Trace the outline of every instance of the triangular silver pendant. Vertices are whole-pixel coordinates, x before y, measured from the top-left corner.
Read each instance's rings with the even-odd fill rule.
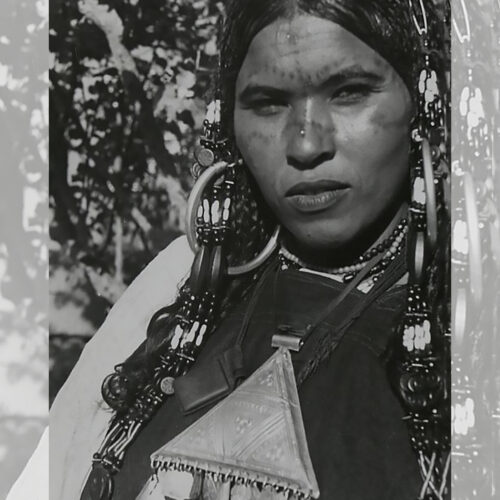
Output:
[[[319,490],[308,449],[290,353],[287,349],[281,348],[236,390],[188,428],[152,455],[152,464],[156,471],[174,470],[190,472],[193,476],[205,475],[214,480],[240,485],[251,485],[302,498],[319,498]],[[160,482],[163,475],[159,474]]]

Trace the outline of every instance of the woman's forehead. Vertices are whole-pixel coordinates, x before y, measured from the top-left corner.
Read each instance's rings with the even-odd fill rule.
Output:
[[[263,84],[270,80],[276,83],[277,79],[293,80],[287,83],[315,85],[321,83],[325,78],[352,67],[356,67],[367,72],[378,72],[382,73],[392,70],[391,66],[376,52],[354,35],[337,24],[330,21],[307,15],[301,15],[290,20],[280,19],[265,28],[257,34],[250,45],[238,77],[239,82]]]

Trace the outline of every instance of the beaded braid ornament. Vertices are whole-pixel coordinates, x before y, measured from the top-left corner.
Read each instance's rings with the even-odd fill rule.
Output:
[[[228,140],[222,136],[221,123],[221,103],[220,99],[215,99],[208,104],[206,116],[203,123],[204,131],[200,139],[200,144],[195,153],[196,162],[193,166],[192,171],[193,176],[196,180],[202,171],[222,159],[226,161],[230,160],[228,145]]]
[[[431,312],[426,284],[428,277],[426,268],[437,245],[439,200],[443,198],[442,183],[445,172],[444,156],[446,103],[440,93],[436,56],[431,45],[427,12],[423,1],[409,0],[413,20],[421,41],[423,57],[423,66],[420,72],[418,85],[417,110],[418,120],[412,132],[414,162],[411,181],[412,192],[409,210],[409,230],[407,247],[409,279],[407,301],[401,332],[399,379],[399,391],[408,413],[406,418],[412,445],[417,454],[423,480],[419,500],[429,499],[444,499],[449,493],[450,459],[447,402],[449,397],[446,384],[449,361],[449,336],[431,321]]]
[[[113,493],[113,477],[121,468],[126,451],[131,443],[169,396],[173,394],[173,383],[176,378],[186,373],[196,357],[208,332],[212,329],[215,316],[216,293],[226,272],[226,266],[223,245],[228,233],[232,194],[234,185],[234,163],[226,168],[224,179],[205,193],[198,214],[197,237],[199,248],[194,260],[189,281],[182,290],[179,299],[180,307],[171,322],[165,321],[170,315],[166,308],[153,315],[147,330],[164,328],[167,344],[158,357],[149,382],[143,388],[136,388],[136,396],[132,405],[120,404],[129,390],[127,377],[122,373],[121,366],[117,366],[114,372],[103,381],[103,396],[105,401],[117,411],[111,422],[103,443],[93,457],[92,469],[81,496],[81,500],[111,500]],[[198,165],[207,168],[211,158],[215,161],[224,152],[225,142],[217,140],[221,126],[212,122],[221,116],[216,103],[209,111],[202,143],[203,149],[198,155]],[[207,152],[212,147],[212,157]]]

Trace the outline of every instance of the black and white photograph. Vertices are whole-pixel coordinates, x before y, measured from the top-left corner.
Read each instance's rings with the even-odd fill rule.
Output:
[[[500,3],[495,0],[50,0],[16,6],[24,35],[0,34],[0,49],[18,44],[28,56],[21,71],[8,61],[0,66],[0,109],[15,185],[5,180],[1,222],[14,220],[11,206],[18,206],[17,222],[0,237],[0,377],[5,378],[9,404],[0,404],[0,466],[8,465],[9,477],[0,487],[7,500],[447,500],[495,499],[500,492],[500,375],[498,371],[500,296],[500,137]],[[18,130],[10,127],[6,109],[18,117]]]

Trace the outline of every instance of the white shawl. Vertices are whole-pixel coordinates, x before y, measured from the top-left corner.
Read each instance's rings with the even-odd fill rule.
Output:
[[[37,449],[8,495],[7,500],[24,500],[28,498],[49,499],[47,484],[50,484],[50,500],[78,500],[91,466],[92,456],[103,440],[111,415],[110,410],[105,407],[101,395],[101,385],[105,376],[113,372],[114,366],[125,360],[144,340],[148,323],[154,312],[160,308],[173,302],[177,295],[179,285],[187,276],[194,257],[184,236],[173,242],[155,258],[133,282],[111,310],[104,323],[84,349],[79,360],[68,379],[58,394],[50,411],[50,440],[46,431]],[[50,481],[48,481],[48,470],[47,463],[50,458]]]

